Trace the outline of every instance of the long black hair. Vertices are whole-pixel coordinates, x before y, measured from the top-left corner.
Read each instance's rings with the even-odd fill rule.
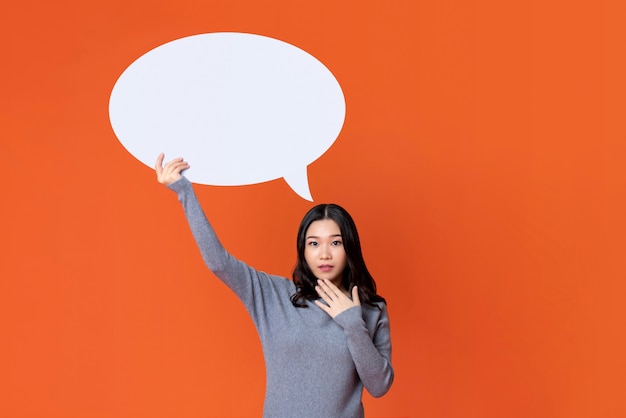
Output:
[[[319,297],[315,289],[317,279],[312,272],[305,259],[306,233],[311,224],[315,221],[329,219],[335,221],[339,227],[347,260],[343,273],[342,282],[344,288],[349,291],[357,285],[361,303],[365,303],[373,305],[377,302],[385,302],[385,299],[376,293],[376,283],[367,268],[363,257],[359,237],[355,223],[347,211],[337,204],[320,204],[309,210],[305,215],[299,227],[297,235],[297,262],[292,275],[293,281],[296,287],[296,293],[291,296],[291,302],[296,307],[307,307],[303,300],[315,300]]]

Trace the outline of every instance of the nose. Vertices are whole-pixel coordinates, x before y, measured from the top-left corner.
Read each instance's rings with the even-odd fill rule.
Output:
[[[321,250],[320,253],[320,258],[324,260],[327,260],[331,258],[331,252],[329,247],[325,245],[323,245]]]

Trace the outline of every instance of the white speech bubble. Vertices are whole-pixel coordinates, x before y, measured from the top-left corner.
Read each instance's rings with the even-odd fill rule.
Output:
[[[340,85],[331,72],[318,60],[306,52],[285,42],[264,36],[232,32],[223,32],[191,36],[172,41],[149,51],[130,65],[117,80],[110,97],[109,114],[112,127],[121,144],[141,162],[152,168],[159,152],[165,152],[167,157],[183,156],[193,167],[184,174],[194,183],[225,186],[248,185],[283,178],[298,195],[312,202],[307,175],[307,166],[321,156],[337,139],[345,120],[345,101]]]

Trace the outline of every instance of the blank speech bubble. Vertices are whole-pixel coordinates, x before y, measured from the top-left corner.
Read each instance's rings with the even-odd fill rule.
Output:
[[[158,154],[163,151],[170,158],[182,156],[190,162],[191,168],[184,174],[194,183],[224,186],[248,185],[283,178],[298,195],[312,202],[307,175],[307,166],[321,156],[337,139],[345,120],[345,100],[339,83],[328,69],[318,60],[306,52],[285,42],[264,36],[232,32],[195,35],[168,42],[146,53],[130,65],[117,80],[110,97],[109,114],[112,127],[121,144],[141,162],[152,168]]]

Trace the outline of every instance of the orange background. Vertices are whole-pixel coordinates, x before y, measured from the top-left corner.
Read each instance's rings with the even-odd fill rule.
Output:
[[[347,102],[346,124],[336,144],[308,168],[315,203],[334,201],[349,209],[358,223],[369,266],[390,306],[396,383],[382,399],[363,398],[369,417],[489,418],[626,417],[626,311],[624,307],[626,231],[625,12],[618,1],[343,1],[124,1],[5,1],[0,26],[2,37],[2,262],[0,266],[0,417],[260,417],[265,377],[260,346],[250,318],[234,296],[204,268],[175,196],[155,182],[154,173],[129,155],[115,138],[108,120],[108,98],[121,71],[142,54],[168,41],[193,34],[222,31],[250,32],[281,39],[306,50],[327,65],[341,83]],[[245,187],[195,187],[200,199],[227,248],[261,270],[289,276],[294,261],[296,227],[311,203],[300,198],[281,180]]]

